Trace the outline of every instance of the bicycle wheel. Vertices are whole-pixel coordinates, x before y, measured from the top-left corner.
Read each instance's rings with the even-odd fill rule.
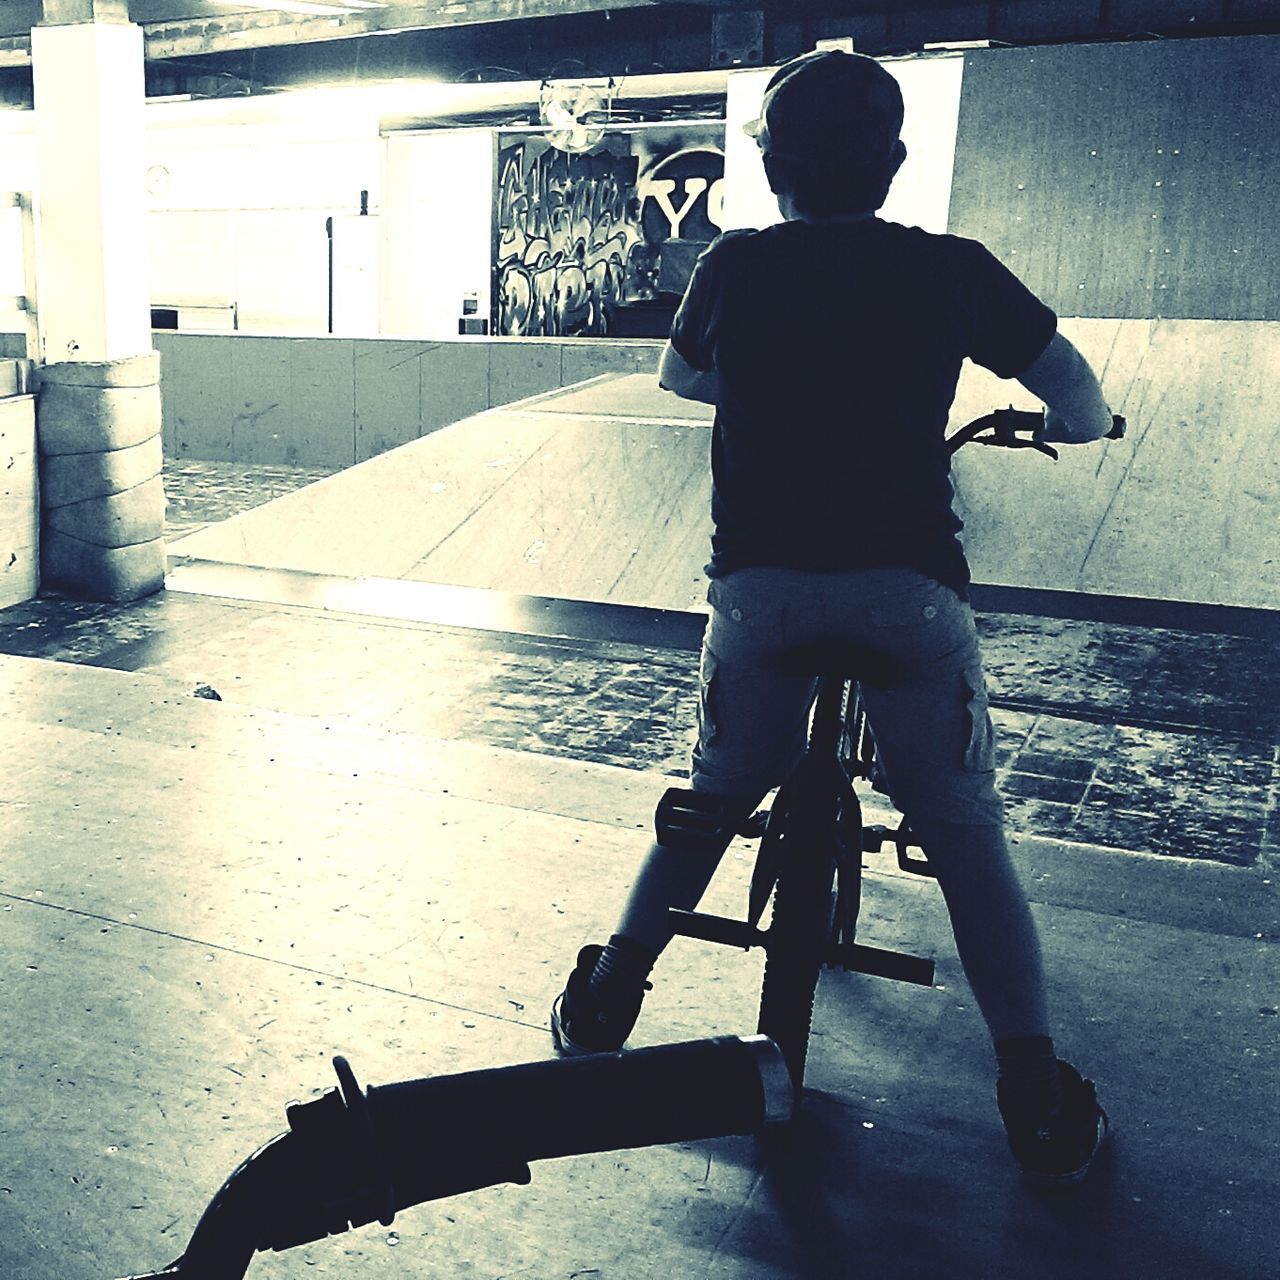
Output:
[[[832,827],[801,820],[796,810],[784,828],[781,870],[776,883],[761,995],[758,1031],[777,1043],[789,1068],[797,1096],[802,1088],[817,985],[834,912],[835,856]]]

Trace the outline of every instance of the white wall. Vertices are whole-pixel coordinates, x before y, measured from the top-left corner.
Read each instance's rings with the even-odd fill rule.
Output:
[[[325,333],[328,315],[328,247],[325,219],[358,213],[361,189],[370,192],[370,208],[376,215],[381,179],[381,145],[377,99],[369,95],[334,112],[318,94],[302,92],[269,99],[149,104],[146,109],[147,222],[146,236],[151,298],[154,304],[201,304],[182,316],[183,326],[204,320],[209,328],[228,328],[228,314],[199,307],[238,305],[241,330],[269,333]],[[0,113],[0,191],[33,189],[37,181],[33,112]],[[21,239],[0,216],[0,294],[22,291],[7,284],[21,269]],[[363,268],[376,275],[376,255],[371,245]],[[0,328],[20,328],[0,314]],[[349,254],[344,266],[356,269]]]
[[[935,232],[946,232],[963,69],[962,56],[949,55],[888,61],[883,64],[899,81],[905,104],[903,139],[909,152],[880,216]],[[756,144],[743,133],[743,125],[758,118],[765,88],[776,67],[731,72],[727,82],[724,228],[765,227],[780,220],[775,198],[769,189]]]
[[[386,138],[384,207],[382,220],[380,333],[434,339],[457,337],[464,294],[476,293],[480,317],[490,315],[496,137],[491,130],[463,129],[395,135]]]
[[[332,221],[332,332],[338,335],[359,337],[377,334],[380,303],[379,239],[379,216],[371,213],[336,216]]]
[[[21,328],[21,314],[14,309],[9,300],[25,294],[22,224],[21,211],[15,207],[6,207],[3,202],[9,188],[4,187],[0,189],[0,329]]]
[[[881,213],[884,218],[938,233],[947,231],[964,61],[961,55],[944,55],[894,61],[883,64],[898,80],[904,96],[905,114],[902,135],[908,154]]]
[[[201,122],[197,113],[164,114],[149,127],[147,137],[151,294],[154,304],[237,304],[241,330],[289,334],[326,332],[328,320],[328,218],[358,213],[362,189],[369,192],[371,209],[377,207],[380,183],[380,149],[376,114],[338,123],[323,116],[248,124]],[[222,327],[211,311],[209,327]]]
[[[758,118],[766,85],[776,68],[770,67],[730,72],[728,78],[726,96],[725,155],[725,182],[723,204],[723,229],[763,228],[781,220],[775,198],[769,188],[756,142],[743,133],[744,126]]]
[[[36,167],[32,112],[0,112],[0,199],[12,192],[32,192],[36,183]],[[9,306],[4,299],[25,294],[23,237],[20,210],[0,206],[0,331],[17,332],[24,328],[25,320],[22,314]]]

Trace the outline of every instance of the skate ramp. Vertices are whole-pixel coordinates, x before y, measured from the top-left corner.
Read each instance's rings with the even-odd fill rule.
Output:
[[[394,578],[569,599],[594,600],[679,610],[702,608],[710,535],[709,408],[684,402],[658,388],[651,374],[602,378],[473,417],[172,544],[176,556],[346,577]]]
[[[1269,609],[1280,609],[1280,521],[1280,418],[1273,405],[1280,377],[1280,322],[1075,319],[1060,325],[1098,372],[1111,407],[1129,419],[1125,440],[1065,449],[1056,465],[1034,452],[971,448],[958,455],[955,468],[957,509],[966,523],[964,538],[977,582],[1095,594]],[[967,365],[953,414],[957,424],[1000,404],[1039,407],[1021,387]]]
[[[651,374],[607,376],[473,417],[171,545],[176,556],[352,577],[398,578],[544,596],[686,610],[704,608],[703,566],[709,554],[709,409],[658,390]],[[1056,465],[1035,452],[968,448],[956,458],[954,480],[975,581],[994,585],[1200,605],[1280,610],[1280,521],[1280,420],[1269,401],[1280,374],[1279,323],[1086,319],[1061,322],[1101,376],[1110,404],[1129,419],[1129,435],[1122,441],[1065,449]],[[953,428],[1001,404],[1036,407],[1022,387],[966,365],[953,414]]]

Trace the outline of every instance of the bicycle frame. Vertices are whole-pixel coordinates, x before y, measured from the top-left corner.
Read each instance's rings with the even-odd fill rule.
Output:
[[[801,669],[828,672],[819,677],[805,752],[791,775],[779,789],[764,824],[742,833],[760,836],[761,844],[753,872],[746,921],[674,909],[670,913],[675,934],[747,948],[762,946],[766,954],[758,1030],[779,1045],[798,1094],[802,1088],[817,980],[822,967],[833,967],[921,985],[933,985],[933,960],[864,944],[855,940],[861,901],[862,852],[881,848],[886,838],[895,840],[902,869],[931,875],[925,860],[908,858],[909,831],[904,823],[892,831],[880,826],[864,826],[854,778],[873,776],[874,748],[855,679],[884,665],[875,655],[845,648],[794,655]],[[681,788],[668,790],[658,812],[678,810],[685,819],[691,811],[680,807]],[[774,902],[769,928],[758,927],[770,897]]]

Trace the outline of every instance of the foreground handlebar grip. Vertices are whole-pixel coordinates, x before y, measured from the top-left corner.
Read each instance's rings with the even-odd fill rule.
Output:
[[[397,1209],[471,1188],[460,1184],[488,1185],[490,1171],[501,1180],[528,1180],[528,1161],[749,1133],[790,1118],[795,1092],[778,1047],[762,1036],[744,1038],[730,1037],[499,1068],[368,1089],[368,1108],[376,1148]]]
[[[315,1101],[287,1108],[291,1128],[246,1159],[221,1187],[199,1221],[183,1256],[166,1268],[130,1280],[242,1280],[256,1251],[287,1249],[378,1220],[389,1225],[398,1209],[503,1182],[529,1182],[532,1160],[749,1133],[790,1119],[795,1093],[782,1054],[771,1039],[753,1036],[709,1039],[615,1053],[544,1061],[361,1089],[345,1059],[334,1059],[340,1086]]]
[[[399,1209],[504,1182],[528,1183],[532,1160],[749,1133],[789,1119],[795,1098],[791,1080],[776,1044],[762,1036],[708,1039],[616,1053],[537,1062],[372,1087],[362,1093],[344,1059],[335,1060],[342,1091],[287,1109],[292,1131],[285,1139],[298,1142],[296,1184],[265,1223],[258,1248],[282,1249],[377,1220],[389,1226]]]

